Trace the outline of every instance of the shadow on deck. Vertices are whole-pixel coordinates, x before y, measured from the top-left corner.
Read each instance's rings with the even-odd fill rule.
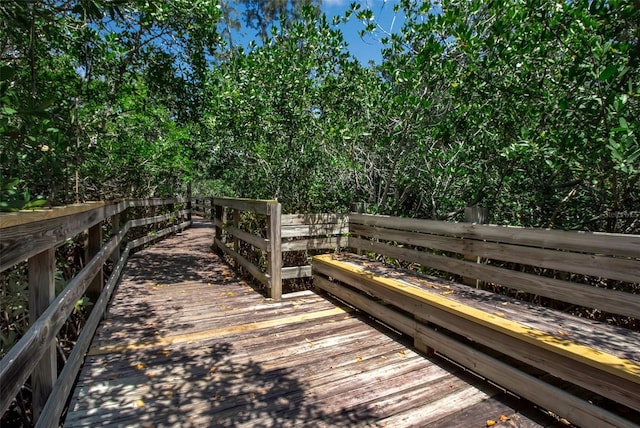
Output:
[[[210,250],[213,232],[207,223],[195,221],[193,228],[132,256],[107,314],[97,332],[76,385],[64,426],[223,426],[282,427],[423,426],[427,425],[481,427],[494,419],[499,425],[529,427],[554,425],[554,420],[538,411],[529,403],[507,394],[437,357],[427,358],[413,351],[400,335],[310,291],[288,294],[280,302],[267,299],[242,280]]]

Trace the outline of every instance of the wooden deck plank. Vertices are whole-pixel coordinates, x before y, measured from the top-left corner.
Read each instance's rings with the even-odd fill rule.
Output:
[[[318,263],[323,263],[345,272],[368,278],[381,286],[395,291],[419,302],[424,302],[437,308],[507,335],[514,337],[604,371],[614,376],[618,376],[632,382],[640,384],[640,364],[634,360],[603,351],[593,346],[585,345],[554,327],[553,331],[542,330],[524,323],[522,319],[514,320],[504,317],[505,308],[499,308],[500,312],[483,308],[477,303],[478,299],[460,301],[459,296],[462,292],[458,290],[451,290],[441,293],[415,286],[408,276],[401,278],[389,278],[389,271],[372,273],[364,269],[357,263],[346,258],[332,255],[322,255],[315,258]],[[638,360],[637,341],[631,347],[632,357]],[[627,344],[630,336],[638,338],[629,330],[626,337],[620,336]],[[509,303],[513,299],[503,301]]]
[[[619,357],[636,361],[640,360],[640,349],[637,345],[637,335],[631,334],[629,330],[621,327],[608,326],[606,336],[600,329],[595,328],[593,320],[577,317],[487,291],[480,290],[436,277],[424,275],[420,279],[413,273],[407,274],[407,270],[381,268],[379,264],[371,262],[367,259],[346,253],[339,256],[339,260],[357,267],[364,264],[369,269],[383,276],[395,279],[409,285],[421,287],[434,292],[463,304],[468,304],[473,301],[476,308],[497,316],[512,319],[529,327],[543,331],[551,335],[559,335],[600,350],[606,353],[611,353]]]
[[[309,290],[274,301],[259,294],[210,252],[211,228],[196,221],[193,228],[132,256],[107,314],[96,335],[78,380],[64,424],[68,427],[103,426],[193,426],[294,427],[411,426],[437,421],[440,426],[452,420],[466,426],[477,426],[486,412],[488,419],[499,412],[528,423],[522,426],[542,426],[546,420],[542,414],[522,415],[517,408],[530,408],[521,401],[503,400],[501,391],[472,379],[458,368],[438,358],[426,358],[410,349],[402,337],[390,331],[382,331],[356,313],[348,312]]]

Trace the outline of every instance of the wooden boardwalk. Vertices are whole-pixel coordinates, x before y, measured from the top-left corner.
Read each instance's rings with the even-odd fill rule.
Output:
[[[538,411],[531,404],[511,396],[437,357],[426,358],[410,349],[402,337],[356,313],[310,291],[288,294],[279,302],[269,300],[242,280],[210,250],[213,232],[207,223],[195,221],[193,228],[134,255],[129,262],[105,320],[101,323],[75,387],[64,426],[139,426],[143,427],[188,426],[260,427],[443,426],[485,427],[489,419],[501,426],[535,427],[554,425],[554,420]]]

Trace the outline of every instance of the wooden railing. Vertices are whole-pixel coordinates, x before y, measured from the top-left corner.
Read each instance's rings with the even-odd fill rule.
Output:
[[[640,319],[640,294],[583,284],[576,279],[581,275],[631,283],[640,283],[640,236],[591,232],[568,231],[460,223],[356,214],[350,216],[350,248],[378,253],[463,277],[471,277],[480,281],[572,304]],[[468,261],[468,254],[480,259],[482,263]],[[536,270],[546,270],[546,277],[535,273]],[[416,247],[427,251],[415,251]]]
[[[267,287],[269,298],[280,299],[282,292],[282,282],[281,277],[282,259],[280,235],[276,231],[280,230],[281,206],[276,200],[257,200],[222,198],[213,198],[211,203],[213,207],[213,219],[215,227],[214,247],[218,251],[232,258],[235,262],[237,267],[242,267],[254,278]],[[240,228],[240,217],[242,212],[254,213],[266,217],[266,230],[263,235],[250,233]],[[266,253],[266,270],[254,264],[240,254],[240,241],[244,241]],[[231,239],[231,246],[227,246],[224,241],[225,236]],[[231,220],[227,221],[230,215]]]
[[[191,212],[211,220],[215,224],[214,249],[232,259],[236,265],[265,285],[271,298],[281,298],[283,280],[312,276],[306,261],[299,266],[283,266],[283,253],[307,250],[334,250],[347,246],[360,253],[374,253],[435,270],[561,301],[636,318],[640,318],[640,301],[637,294],[568,281],[567,275],[588,275],[637,284],[640,255],[639,237],[591,233],[564,232],[429,221],[357,214],[282,214],[282,206],[275,200],[258,200],[195,197],[187,201],[151,199],[91,203],[34,212],[0,215],[0,272],[26,260],[28,264],[31,327],[0,363],[0,411],[4,412],[29,376],[32,380],[34,412],[39,427],[55,426],[91,341],[130,252],[135,248],[190,226]],[[54,292],[55,247],[86,231],[88,262],[57,297]],[[61,373],[57,376],[55,347],[56,335],[72,312],[77,301],[84,295],[95,297],[95,305]],[[168,222],[172,225],[124,244],[126,235],[131,228]],[[129,208],[168,206],[169,213],[128,220]],[[428,330],[429,322],[419,325],[416,346],[428,349],[424,337],[449,343],[448,338]],[[470,355],[487,360],[485,367],[495,371],[508,370],[501,362],[491,362],[471,348],[460,348],[459,363]],[[352,292],[343,299],[354,298],[379,315],[389,309]],[[421,312],[408,321],[407,333],[412,334],[424,317]],[[114,262],[113,272],[105,284],[101,272],[108,258]],[[389,315],[389,325],[405,332],[403,322],[395,313]],[[507,355],[518,352],[519,347],[510,343],[499,350]],[[542,368],[557,376],[564,373],[546,366],[549,355],[545,354]],[[106,224],[111,224],[111,237],[105,244],[102,234]],[[460,330],[457,322],[446,327],[464,336],[471,330]],[[528,271],[508,269],[513,263],[529,265]],[[541,276],[532,273],[537,269],[553,271],[558,275]],[[514,385],[516,392],[523,388],[523,397],[531,393],[527,388]],[[533,398],[552,396],[540,389]],[[187,209],[174,210],[175,204],[186,202]],[[617,401],[630,406],[622,391]],[[324,280],[318,276],[318,282],[330,286],[329,276]],[[572,381],[582,386],[579,372]],[[490,344],[499,344],[499,337],[492,337]],[[536,362],[519,355],[526,362],[535,366]],[[332,288],[334,294],[346,291]],[[406,311],[417,310],[415,305]],[[492,378],[493,372],[484,375]]]
[[[336,214],[287,214],[282,216],[280,235],[281,233],[283,258],[287,252],[317,250],[334,250],[348,246],[348,215]],[[282,279],[291,279],[311,277],[311,265],[307,262],[303,265],[282,267]]]
[[[238,266],[242,267],[254,278],[266,286],[270,297],[277,299],[282,295],[282,280],[311,277],[311,267],[307,260],[302,264],[294,266],[282,266],[288,252],[308,250],[334,250],[347,245],[348,216],[339,214],[281,214],[281,204],[274,200],[253,200],[225,198],[193,197],[192,202],[193,213],[215,221],[216,231],[215,246],[218,250],[232,258]],[[240,240],[267,254],[266,268],[247,259],[240,254]],[[243,212],[266,217],[266,227],[251,231],[243,229],[240,219]]]
[[[26,381],[31,376],[34,418],[41,427],[56,426],[92,338],[129,255],[132,250],[190,225],[188,210],[174,210],[175,204],[183,202],[175,199],[145,199],[114,202],[96,202],[31,212],[0,214],[0,272],[28,260],[30,328],[0,362],[0,414],[4,412]],[[54,287],[55,247],[87,231],[87,261],[83,269],[70,280],[62,292],[56,297]],[[56,361],[56,335],[72,313],[75,303],[85,295],[94,298],[95,303],[83,329],[59,376]],[[122,248],[128,231],[133,228],[160,223],[171,223],[167,227],[131,241]],[[168,214],[127,220],[128,210],[133,208],[167,206]],[[103,278],[103,266],[110,257],[114,262],[113,270],[105,285]],[[103,243],[102,231],[106,221],[111,224],[113,238]]]
[[[383,323],[414,338],[414,347],[428,355],[436,351],[510,391],[580,426],[634,426],[634,412],[640,412],[640,334],[637,330],[640,306],[640,235],[630,235],[508,227],[357,214],[349,216],[349,247],[354,253],[313,257],[314,285],[375,317]],[[608,314],[607,320],[616,319],[620,325],[636,328],[614,327],[603,320],[587,320],[600,313]],[[437,275],[456,279],[473,278],[474,287],[440,279]]]

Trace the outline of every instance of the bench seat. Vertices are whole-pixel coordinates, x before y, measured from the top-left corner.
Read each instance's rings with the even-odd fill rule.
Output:
[[[436,330],[452,332],[551,375],[629,407],[635,411],[640,411],[640,333],[571,315],[553,309],[541,307],[501,295],[408,270],[394,267],[351,253],[314,256],[312,264],[316,285],[328,291],[337,292],[328,282],[335,281],[348,285],[358,292],[412,316],[418,322]],[[432,347],[445,356],[448,352],[426,342],[422,349],[428,353]],[[491,379],[499,384],[501,379]],[[418,339],[415,346],[421,347]]]

